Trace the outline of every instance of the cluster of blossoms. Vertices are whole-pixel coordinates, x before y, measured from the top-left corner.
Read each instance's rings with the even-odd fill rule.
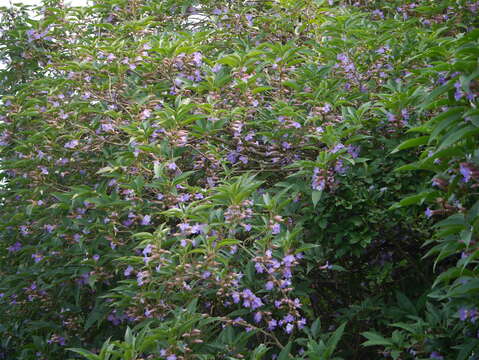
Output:
[[[323,191],[327,188],[330,189],[334,189],[336,184],[336,180],[334,176],[335,172],[331,169],[321,169],[317,167],[313,169],[313,174],[311,184],[312,190]]]
[[[407,109],[403,109],[400,114],[395,114],[390,112],[386,113],[387,125],[391,127],[390,131],[388,132],[393,133],[397,130],[395,129],[400,129],[406,127],[409,116]]]
[[[459,171],[462,176],[463,176],[462,181],[465,183],[469,183],[472,179],[477,181],[479,178],[479,169],[473,164],[469,162],[462,162],[459,167]],[[475,187],[479,186],[478,184],[475,184],[471,187]]]
[[[479,311],[475,308],[464,308],[466,307],[459,309],[459,319],[462,321],[469,321],[473,323],[477,322],[476,321],[479,317]]]
[[[248,288],[241,290],[237,290],[229,291],[228,295],[232,300],[233,304],[238,304],[245,308],[250,309],[254,326],[263,326],[269,331],[274,331],[281,328],[285,333],[289,334],[293,332],[295,328],[302,329],[306,324],[306,320],[301,314],[299,310],[302,305],[299,298],[292,298],[291,293],[293,292],[292,281],[292,269],[303,256],[300,254],[293,255],[291,254],[287,255],[281,260],[274,258],[271,250],[267,250],[263,256],[258,256],[253,259],[255,269],[259,277],[262,274],[266,275],[264,288],[256,293],[252,290]],[[251,329],[251,325],[240,317],[233,320],[234,323],[239,325],[246,326],[247,329]],[[228,300],[224,305],[228,306],[232,304]],[[241,284],[237,283],[232,285],[238,286]]]
[[[227,209],[224,214],[225,218],[225,222],[228,224],[233,223],[240,223],[244,226],[247,226],[247,224],[244,224],[243,221],[252,217],[253,213],[252,207],[253,203],[251,200],[245,200],[239,205],[230,205]]]
[[[347,172],[348,168],[344,163],[343,159],[337,159],[335,163],[333,168],[324,169],[317,167],[314,168],[311,183],[311,189],[319,191],[323,191],[326,189],[333,191],[338,186],[338,182],[335,176],[337,174],[342,175]],[[333,153],[346,150],[349,155],[354,159],[358,157],[360,152],[360,147],[355,145],[344,146],[343,144],[339,143],[333,147],[330,151]]]
[[[125,314],[119,314],[117,310],[115,309],[107,316],[107,320],[111,322],[113,325],[117,326],[125,322],[130,322],[134,320]]]
[[[449,180],[438,177],[434,177],[431,182],[432,186],[436,187],[447,192],[449,187],[449,182],[453,180],[457,176],[457,172],[459,172],[461,179],[461,183],[473,189],[479,187],[479,171],[477,166],[470,162],[460,162],[458,171],[452,168],[448,171],[451,175]],[[451,205],[442,199],[437,202],[441,208],[434,210],[428,207],[425,212],[426,217],[430,218],[435,215],[443,215],[453,213],[457,211],[463,211],[464,209],[457,199]]]
[[[347,80],[344,87],[346,91],[350,91],[353,84],[354,86],[360,86],[361,80],[361,75],[358,71],[354,63],[351,59],[348,54],[342,53],[337,55],[337,62],[334,68],[340,69],[344,75]]]
[[[43,39],[49,41],[53,39],[51,36],[47,36],[49,32],[50,32],[54,25],[55,24],[50,24],[42,31],[37,31],[33,29],[27,30],[26,33],[28,38],[28,42],[34,42],[34,41]]]
[[[55,334],[54,333],[48,341],[47,339],[47,343],[49,344],[56,343],[60,345],[60,346],[64,346],[66,345],[66,341],[64,337]]]
[[[203,332],[199,329],[195,328],[188,331],[184,332],[181,336],[182,343],[179,350],[177,346],[172,345],[167,348],[160,349],[159,354],[163,359],[168,360],[181,360],[185,359],[185,356],[174,354],[181,352],[187,356],[192,353],[191,346],[195,344],[202,344],[203,340],[200,338],[203,336]]]

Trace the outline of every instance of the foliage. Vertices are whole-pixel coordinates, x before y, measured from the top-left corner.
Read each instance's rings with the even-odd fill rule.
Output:
[[[477,239],[479,223],[479,167],[477,98],[479,89],[477,2],[471,1],[267,1],[257,2],[190,0],[100,0],[87,7],[69,7],[58,1],[48,0],[40,7],[17,6],[2,10],[0,51],[6,63],[1,73],[0,142],[2,172],[0,238],[0,359],[293,359],[475,359],[479,353]]]

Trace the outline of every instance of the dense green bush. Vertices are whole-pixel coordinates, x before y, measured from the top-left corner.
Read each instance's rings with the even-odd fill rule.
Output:
[[[6,63],[1,73],[0,139],[2,176],[0,226],[0,359],[319,359],[477,359],[479,348],[477,256],[479,156],[478,1],[299,1],[101,0],[88,7],[73,8],[52,0],[37,8],[16,7],[2,10],[0,51]]]

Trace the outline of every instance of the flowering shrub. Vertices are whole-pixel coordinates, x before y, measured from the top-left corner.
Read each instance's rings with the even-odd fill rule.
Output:
[[[478,1],[323,1],[319,0],[246,2],[177,0],[147,1],[102,0],[83,8],[68,7],[59,1],[46,0],[40,8],[16,7],[2,10],[0,50],[6,62],[1,74],[0,141],[2,170],[0,240],[0,359],[11,359],[331,359],[475,359],[479,350],[477,255],[479,156],[477,148],[478,123]]]

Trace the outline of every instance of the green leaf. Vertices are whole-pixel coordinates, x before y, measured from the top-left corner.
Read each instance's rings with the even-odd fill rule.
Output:
[[[278,357],[278,360],[286,360],[290,358],[290,352],[292,347],[292,343],[291,341],[283,348]]]
[[[438,150],[440,150],[446,148],[450,146],[456,142],[476,135],[479,134],[479,129],[474,126],[470,125],[468,125],[446,136],[442,139],[438,148]]]
[[[255,94],[262,92],[268,91],[269,90],[273,90],[274,88],[270,86],[260,86],[262,87],[257,87],[252,90],[252,93]]]
[[[327,353],[331,356],[332,356],[344,332],[345,327],[347,323],[343,323],[343,324],[339,326],[328,340],[327,343],[327,349],[328,347]]]
[[[90,360],[101,360],[99,356],[89,351],[79,348],[67,348],[68,351],[71,351],[81,355],[87,359]]]
[[[413,147],[416,147],[422,145],[427,144],[429,137],[430,136],[423,136],[416,138],[407,140],[402,143],[390,152],[395,153],[399,151]]]
[[[389,209],[390,210],[396,209],[402,207],[411,205],[416,204],[421,204],[425,201],[423,200],[430,198],[436,194],[437,194],[437,191],[431,190],[427,190],[422,192],[421,193],[406,197],[397,203],[393,204]]]
[[[312,192],[312,198],[313,206],[316,207],[316,206],[320,200],[322,196],[323,192],[324,191],[316,191],[316,190]]]
[[[101,303],[96,305],[90,313],[86,321],[85,322],[84,329],[87,330],[96,322],[100,323],[100,321],[99,320],[103,318],[106,313],[108,312],[108,308],[106,307]]]
[[[368,340],[361,344],[364,346],[375,346],[379,345],[386,346],[390,346],[394,344],[389,340],[378,334],[374,332],[363,332],[362,335],[368,339]]]
[[[311,333],[314,338],[316,338],[319,336],[319,332],[321,328],[321,321],[319,317],[312,323],[311,328]]]

